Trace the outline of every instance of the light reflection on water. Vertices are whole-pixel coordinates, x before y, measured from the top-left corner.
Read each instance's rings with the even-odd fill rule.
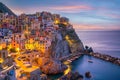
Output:
[[[71,63],[67,61],[64,62],[64,63],[68,68],[62,73],[54,75],[48,75],[48,78],[51,80],[58,80],[58,78],[59,78],[64,75],[65,75],[71,71],[72,69]]]
[[[71,67],[70,62],[66,61],[64,63],[68,68],[64,71],[64,75],[68,74],[71,70]]]

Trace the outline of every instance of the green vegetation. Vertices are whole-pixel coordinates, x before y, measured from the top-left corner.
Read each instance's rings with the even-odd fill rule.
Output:
[[[11,52],[17,52],[15,48],[11,48],[10,51]]]
[[[58,27],[65,28],[66,28],[66,25],[61,23],[57,24],[60,26]]]

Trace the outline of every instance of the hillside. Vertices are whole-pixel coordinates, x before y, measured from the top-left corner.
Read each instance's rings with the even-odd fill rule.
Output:
[[[0,2],[0,13],[8,13],[10,15],[15,15],[7,6]]]

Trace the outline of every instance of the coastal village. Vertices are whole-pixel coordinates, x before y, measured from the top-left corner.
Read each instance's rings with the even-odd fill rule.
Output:
[[[47,49],[48,50],[51,45],[52,40],[56,40],[54,39],[57,33],[59,32],[60,28],[58,25],[58,23],[62,23],[62,24],[66,25],[66,28],[71,29],[72,29],[72,25],[69,24],[69,22],[68,18],[62,17],[61,18],[59,14],[55,14],[51,15],[50,13],[46,12],[41,13],[41,15],[38,11],[38,13],[30,15],[21,14],[20,16],[16,17],[12,15],[2,14],[1,12],[0,17],[0,33],[1,41],[0,48],[1,50],[5,48],[6,48],[10,51],[11,50],[16,51],[25,50],[23,49],[29,50],[38,49],[44,53]]]
[[[57,36],[59,40],[60,39],[61,39],[59,32],[61,29],[58,24],[63,24],[68,29],[73,29],[72,25],[69,23],[69,19],[65,17],[62,17],[58,14],[52,14],[48,12],[36,12],[36,14],[28,14],[30,15],[23,14],[19,15],[21,16],[8,15],[8,13],[0,13],[0,64],[1,62],[0,66],[1,70],[3,70],[3,72],[1,74],[7,71],[4,71],[5,70],[9,68],[7,67],[12,67],[13,65],[19,67],[23,67],[23,69],[25,69],[30,67],[32,68],[27,71],[34,69],[35,70],[40,69],[37,67],[35,66],[34,65],[32,69],[33,58],[34,59],[41,56],[42,55],[47,55],[46,53],[48,52],[52,42],[53,41],[55,40],[55,36]],[[15,73],[18,74],[17,77],[19,74],[19,72]],[[13,59],[13,61],[9,60],[12,59]]]

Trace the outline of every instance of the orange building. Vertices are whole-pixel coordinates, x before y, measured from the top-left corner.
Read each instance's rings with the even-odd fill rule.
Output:
[[[17,48],[22,49],[24,48],[24,38],[22,38],[22,34],[20,33],[16,33],[18,34],[13,34],[12,37],[11,47],[17,49]]]
[[[0,50],[3,50],[1,49],[6,48],[6,42],[2,41],[0,41]]]
[[[12,40],[12,44],[11,42],[12,46],[12,48],[19,48],[20,46],[19,42],[15,41],[16,40]]]

